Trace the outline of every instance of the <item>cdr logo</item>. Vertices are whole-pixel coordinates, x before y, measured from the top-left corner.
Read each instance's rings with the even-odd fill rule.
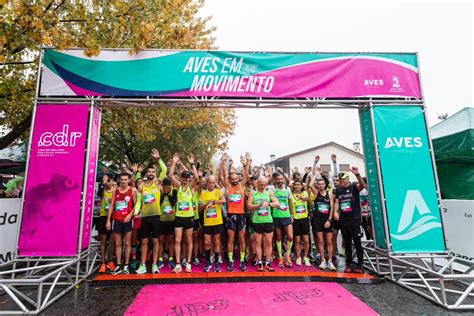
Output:
[[[62,131],[54,133],[50,132],[46,132],[41,135],[37,145],[40,147],[45,147],[54,145],[60,147],[74,147],[76,144],[76,140],[82,136],[81,132],[69,132],[69,125],[65,124]]]
[[[419,148],[423,146],[423,144],[420,137],[387,137],[384,148],[388,149],[392,147],[403,148]]]

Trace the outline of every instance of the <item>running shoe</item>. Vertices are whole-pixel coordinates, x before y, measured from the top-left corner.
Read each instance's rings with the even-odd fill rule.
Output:
[[[212,267],[212,263],[211,262],[207,262],[204,269],[204,272],[208,272],[210,271]]]
[[[320,269],[323,270],[327,269],[328,267],[328,266],[325,260],[322,260],[319,266]]]
[[[349,265],[345,267],[347,268],[344,269],[344,273],[352,273],[353,271],[352,267]]]
[[[152,273],[160,273],[159,268],[158,268],[157,264],[152,264]]]
[[[263,270],[263,266],[262,262],[258,262],[257,267],[258,265],[257,271],[263,271],[264,269]]]
[[[246,265],[244,261],[241,261],[240,264],[240,269],[243,273],[244,272],[248,269],[246,269]]]
[[[214,263],[214,272],[221,272],[220,268],[218,263]]]
[[[121,273],[126,274],[130,274],[129,266],[128,265],[124,265],[123,270],[123,272]]]
[[[175,260],[169,260],[168,262],[168,266],[170,269],[174,269],[176,265],[174,261]]]
[[[285,263],[287,267],[291,267],[292,265],[292,263],[290,255],[287,252],[285,255]]]
[[[164,263],[163,260],[159,259],[161,260],[158,260],[157,267],[158,269],[162,269],[164,267]]]
[[[114,271],[116,267],[113,261],[109,261],[107,265],[107,267],[109,270],[110,271]]]
[[[181,265],[177,264],[179,265],[176,265],[172,271],[174,273],[180,273],[182,272],[182,268]]]
[[[296,260],[296,264],[297,266],[301,266],[302,264],[301,256],[300,258],[299,256]]]
[[[255,256],[253,263],[252,264],[253,266],[257,266],[258,264],[258,260]]]
[[[123,272],[120,266],[118,264],[112,272],[113,276],[114,275],[122,274]]]
[[[200,265],[200,261],[199,258],[196,257],[194,260],[194,264],[195,266],[199,266]]]
[[[283,268],[284,268],[284,262],[283,258],[279,258],[278,261],[278,267]]]
[[[232,261],[228,261],[228,271],[230,272],[234,272],[234,262]]]
[[[332,261],[329,261],[327,267],[328,265],[329,270],[334,271],[336,271],[337,270],[335,266]]]
[[[140,265],[136,271],[135,270],[136,274],[143,274],[147,273],[147,270],[145,265],[144,264],[140,264]]]
[[[355,266],[352,271],[355,273],[360,273],[360,274],[364,273],[363,267],[362,267],[359,265],[355,265]]]
[[[107,267],[105,263],[102,263],[99,270],[99,273],[105,273],[107,269]]]
[[[136,270],[139,264],[138,260],[133,260],[130,265],[131,270]]]
[[[186,270],[184,270],[188,273],[191,273],[192,271],[192,267],[190,263],[186,263]]]
[[[265,265],[265,270],[269,272],[274,272],[275,270],[273,267],[272,269],[271,262],[267,261]]]
[[[302,258],[304,259],[304,265],[308,267],[311,266],[311,263],[309,258],[307,257]]]

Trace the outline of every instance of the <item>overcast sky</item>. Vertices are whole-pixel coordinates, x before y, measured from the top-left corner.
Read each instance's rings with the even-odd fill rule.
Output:
[[[222,0],[206,0],[206,4],[202,11],[202,15],[212,15],[211,25],[218,27],[214,34],[219,50],[311,52],[326,51],[357,52],[361,51],[390,52],[419,52],[420,70],[425,98],[428,107],[429,123],[433,125],[438,122],[437,115],[446,112],[451,115],[466,106],[473,106],[472,97],[473,80],[472,75],[472,45],[473,27],[472,23],[473,7],[470,1],[425,1],[417,0],[395,1],[332,1]],[[268,162],[271,153],[280,156],[330,141],[334,141],[351,148],[353,142],[361,140],[357,112],[352,110],[254,110],[242,109],[237,111],[238,119],[235,134],[229,141],[229,154],[236,160],[241,152],[250,151],[256,163]]]

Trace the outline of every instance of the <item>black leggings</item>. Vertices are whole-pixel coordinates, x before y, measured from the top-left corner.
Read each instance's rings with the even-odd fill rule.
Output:
[[[346,267],[353,263],[352,254],[352,240],[356,249],[357,259],[358,265],[363,266],[363,251],[361,243],[361,237],[362,235],[360,226],[361,224],[361,219],[354,220],[341,220],[341,231],[344,243],[345,253],[346,251]]]

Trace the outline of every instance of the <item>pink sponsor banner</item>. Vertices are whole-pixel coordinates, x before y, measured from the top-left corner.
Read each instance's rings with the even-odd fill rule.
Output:
[[[245,282],[239,283],[184,284],[150,285],[143,287],[133,302],[124,315],[232,315],[270,315],[274,316],[301,315],[379,315],[356,297],[337,283],[295,282]]]
[[[87,180],[86,197],[84,215],[81,245],[81,249],[87,248],[90,244],[90,239],[94,202],[95,185],[98,153],[99,146],[100,124],[100,109],[96,107],[93,107],[92,125],[90,132],[89,154],[89,158],[87,176]]]
[[[37,104],[28,169],[27,182],[25,188],[18,248],[20,256],[74,256],[77,251],[81,205],[89,110],[89,104],[69,104],[65,105],[51,104]]]

